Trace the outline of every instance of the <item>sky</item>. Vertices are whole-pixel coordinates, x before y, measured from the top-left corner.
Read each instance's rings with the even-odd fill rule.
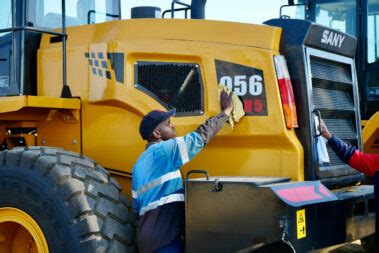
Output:
[[[259,24],[260,24],[269,19],[279,17],[280,6],[287,4],[288,0],[219,0],[207,0],[206,9],[206,19],[213,20],[219,20]],[[170,9],[171,7],[172,0],[121,0],[122,19],[130,19],[130,8],[138,6],[151,6],[160,7],[162,11]],[[50,0],[45,2],[45,13],[59,13],[61,9],[59,4],[56,4],[61,0]],[[10,23],[10,16],[2,14],[4,11],[10,13],[10,4],[8,7],[0,8],[1,17],[8,18],[8,22],[6,22],[0,18],[0,28],[3,28],[1,24],[6,23],[8,27]],[[67,17],[77,17],[76,8],[69,8],[66,12]],[[96,1],[96,7],[100,10],[105,9],[105,0],[100,1]],[[76,6],[78,1],[79,0],[66,0],[66,6]],[[175,18],[184,17],[184,12],[175,14]],[[190,5],[191,0],[179,0]],[[95,17],[98,18],[104,18],[100,15]],[[10,0],[7,0],[6,3],[10,3]],[[55,27],[56,24],[51,24]],[[178,7],[182,7],[179,4]]]
[[[264,1],[258,0],[207,0],[206,9],[206,19],[215,20],[221,20],[259,24],[263,23],[263,22],[272,18],[278,18],[280,6],[288,3],[288,0],[268,0]],[[137,6],[153,6],[160,7],[162,11],[170,9],[172,0],[121,0],[122,4],[122,14],[123,18],[130,18],[130,8]],[[190,0],[180,0],[185,3],[190,3]]]

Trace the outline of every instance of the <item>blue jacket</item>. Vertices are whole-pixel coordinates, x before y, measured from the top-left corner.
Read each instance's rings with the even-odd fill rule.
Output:
[[[133,169],[132,196],[133,194],[133,209],[138,216],[137,225],[137,245],[140,252],[145,253],[155,252],[171,243],[176,238],[184,235],[184,223],[185,219],[184,200],[184,191],[180,167],[190,161],[217,133],[228,119],[228,116],[223,112],[208,119],[193,132],[181,137],[155,143],[149,143],[147,148],[139,158],[136,163]]]
[[[184,136],[152,144],[144,152],[139,158],[133,169],[133,182],[132,184],[133,206],[134,211],[138,214],[137,229],[137,244],[141,252],[153,252],[165,246],[177,237],[182,235],[184,230],[184,190],[180,167],[188,162],[198,153],[203,149],[205,143],[200,134],[196,132],[192,132]]]

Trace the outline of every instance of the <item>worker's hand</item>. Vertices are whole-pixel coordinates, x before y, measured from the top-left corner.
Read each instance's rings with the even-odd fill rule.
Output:
[[[332,134],[331,134],[326,126],[323,121],[322,119],[319,125],[319,131],[321,132],[322,136],[328,140],[330,140],[332,138]]]
[[[221,109],[225,114],[229,116],[233,109],[233,105],[232,98],[233,92],[230,92],[229,96],[225,91],[222,91],[221,94],[220,99],[220,103]]]

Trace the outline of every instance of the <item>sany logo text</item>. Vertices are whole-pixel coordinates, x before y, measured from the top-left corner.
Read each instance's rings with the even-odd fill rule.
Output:
[[[332,46],[338,47],[340,48],[346,36],[332,31],[326,30],[325,29],[322,35],[321,43],[326,44],[328,44]]]

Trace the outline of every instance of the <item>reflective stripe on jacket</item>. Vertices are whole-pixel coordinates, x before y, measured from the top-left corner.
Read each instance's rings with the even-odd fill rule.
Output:
[[[132,187],[133,203],[133,208],[138,215],[142,215],[151,210],[165,204],[177,201],[184,201],[184,194],[176,194],[177,191],[183,189],[183,184],[180,169],[181,166],[185,164],[204,148],[204,142],[201,136],[196,132],[191,132],[188,135],[160,142],[152,145],[141,155],[133,169],[133,183]]]
[[[134,212],[139,215],[137,223],[137,241],[138,247],[141,252],[153,252],[163,247],[182,234],[184,230],[184,194],[183,183],[180,170],[180,167],[190,161],[195,155],[201,151],[204,146],[204,141],[200,134],[196,132],[192,132],[184,136],[156,143],[148,147],[140,157],[133,169],[133,181],[132,185],[133,205]]]

